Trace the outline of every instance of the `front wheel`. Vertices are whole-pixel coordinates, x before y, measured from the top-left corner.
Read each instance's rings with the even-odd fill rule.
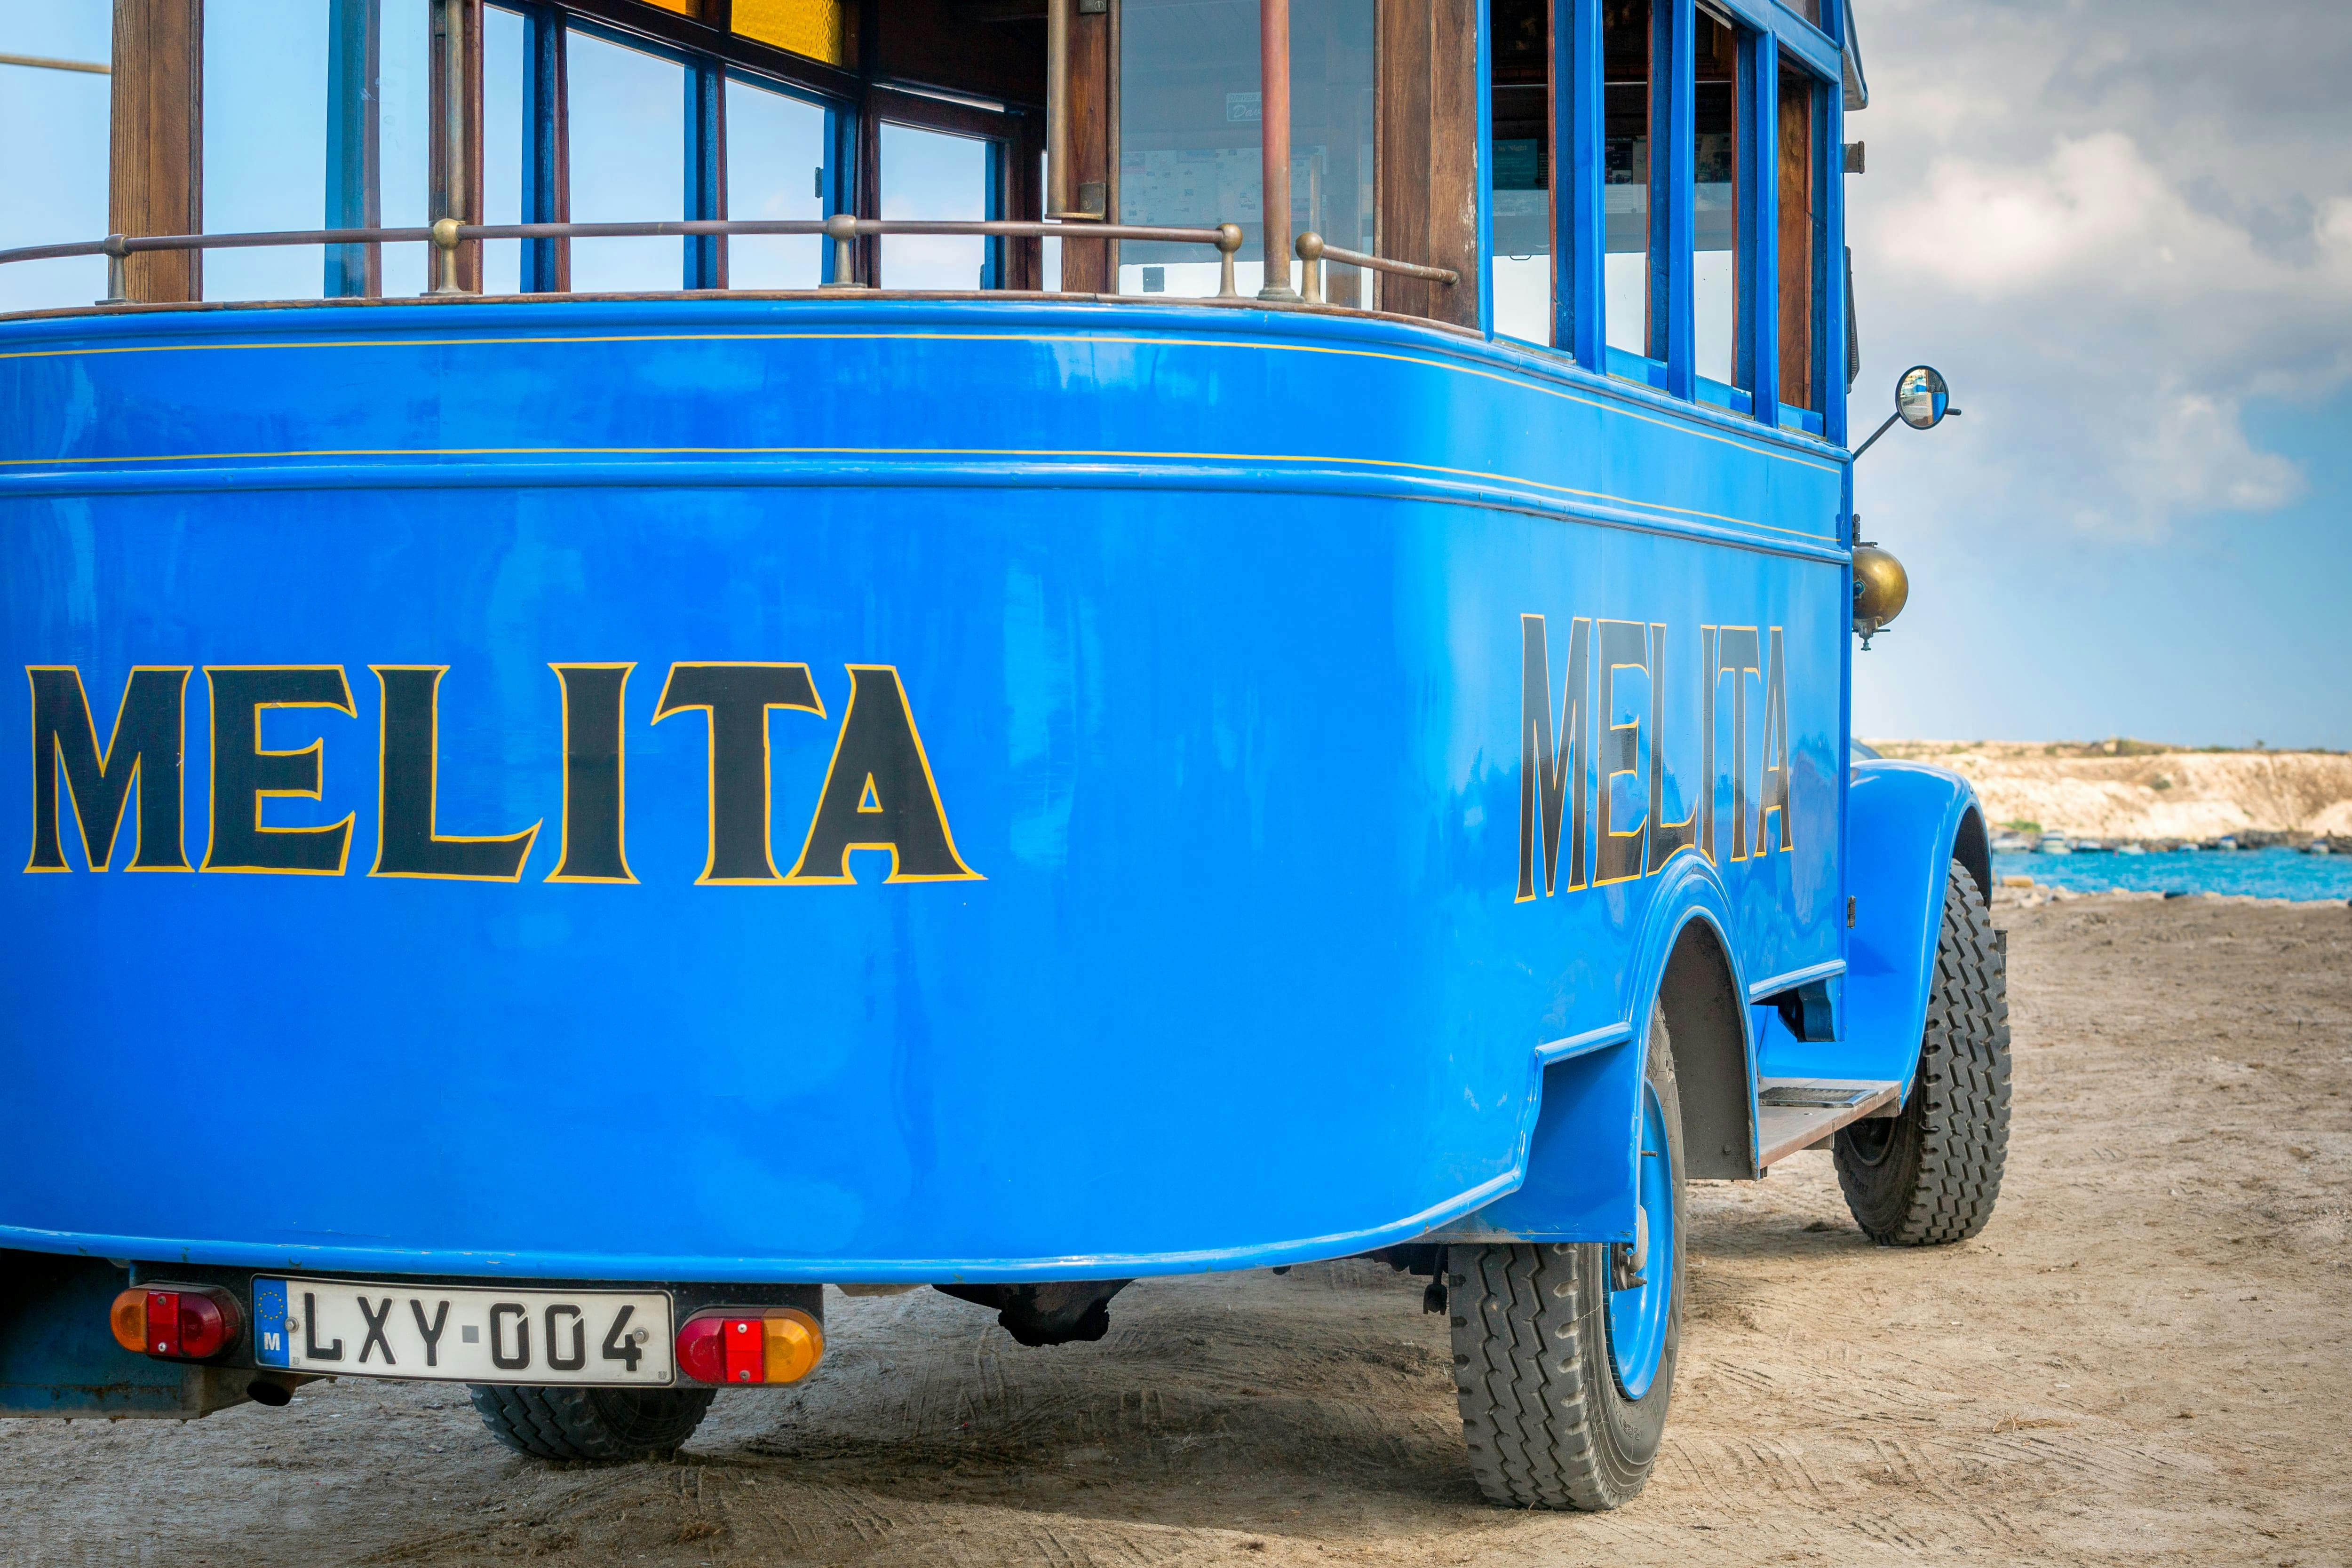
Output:
[[[1899,1116],[1858,1120],[1835,1134],[1832,1159],[1851,1212],[1869,1239],[1883,1245],[1924,1245],[1956,1242],[1977,1235],[1990,1218],[2003,1177],[2010,1122],[2011,1072],[2004,955],[1974,879],[1956,862],[1948,869],[1935,971],[1915,1082]]]
[[[669,1452],[693,1434],[710,1406],[716,1389],[653,1389],[469,1385],[472,1402],[494,1437],[518,1452],[548,1460],[621,1460]]]
[[[1650,1475],[1663,1436],[1677,1354],[1685,1282],[1684,1156],[1677,1091],[1664,1017],[1654,1015],[1643,1091],[1636,1239],[1631,1246],[1585,1243],[1463,1245],[1449,1248],[1447,1263],[1459,1403],[1474,1474],[1487,1499],[1508,1505],[1598,1511],[1616,1508],[1639,1493]]]

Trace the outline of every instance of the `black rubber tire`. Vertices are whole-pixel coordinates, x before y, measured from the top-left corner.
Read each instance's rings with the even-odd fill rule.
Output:
[[[1991,1217],[2002,1180],[2009,1133],[2011,1082],[2004,952],[1975,880],[1956,862],[1949,867],[1937,958],[1916,1083],[1901,1115],[1853,1123],[1835,1135],[1832,1158],[1850,1211],[1866,1236],[1880,1245],[1915,1246],[1954,1243],[1977,1235]]]
[[[1674,1236],[1673,1284],[1660,1366],[1643,1399],[1628,1399],[1615,1373],[1608,1339],[1609,1247],[1586,1243],[1455,1245],[1447,1249],[1453,1346],[1460,1407],[1473,1474],[1489,1500],[1517,1507],[1604,1511],[1627,1503],[1646,1485],[1662,1440],[1678,1353],[1687,1252],[1682,1127],[1671,1053],[1663,1015],[1653,1016],[1647,1074],[1659,1097],[1673,1167]]]
[[[549,1460],[626,1460],[669,1453],[693,1434],[709,1409],[716,1389],[649,1389],[469,1385],[472,1402],[492,1435],[508,1447],[525,1455]]]

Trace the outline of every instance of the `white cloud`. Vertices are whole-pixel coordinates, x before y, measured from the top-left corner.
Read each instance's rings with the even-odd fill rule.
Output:
[[[2328,122],[2305,120],[2299,147],[2257,106],[2263,73],[2239,71],[2219,40],[2194,92],[2149,95],[2200,20],[2155,5],[2136,26],[2099,26],[2076,5],[2032,12],[1994,5],[1927,10],[1902,5],[1871,31],[1878,106],[1851,120],[1849,135],[1874,134],[1871,175],[1849,183],[1859,302],[1872,371],[1858,392],[1866,413],[1896,367],[1878,355],[1943,360],[1970,419],[1971,468],[1959,486],[1927,452],[1899,466],[1935,486],[1903,497],[1908,514],[1980,532],[2008,520],[2043,531],[2053,517],[2092,535],[2154,539],[2204,515],[2274,509],[2305,492],[2296,465],[2248,438],[2243,413],[2253,397],[2308,399],[2331,393],[2352,374],[2352,165]],[[2246,82],[2240,102],[2211,102],[2233,78]],[[2231,145],[2241,108],[2249,139]]]

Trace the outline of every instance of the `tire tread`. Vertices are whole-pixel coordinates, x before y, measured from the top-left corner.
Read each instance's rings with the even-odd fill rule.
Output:
[[[1992,1216],[2003,1179],[2011,1117],[2011,1047],[2004,955],[1974,879],[1956,862],[1949,866],[1935,969],[1912,1101],[1897,1122],[1895,1157],[1874,1166],[1851,1155],[1848,1134],[1838,1134],[1834,1162],[1850,1209],[1865,1234],[1881,1245],[1947,1245],[1977,1236]]]
[[[473,1405],[493,1436],[505,1446],[530,1457],[554,1461],[632,1459],[672,1451],[698,1428],[716,1393],[710,1389],[627,1389],[478,1385],[469,1386]]]

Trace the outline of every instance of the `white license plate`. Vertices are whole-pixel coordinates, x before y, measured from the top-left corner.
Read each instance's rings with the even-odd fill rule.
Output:
[[[310,1278],[256,1277],[253,1282],[254,1336],[258,1364],[302,1373],[531,1385],[668,1385],[674,1379],[671,1301],[666,1292],[637,1291],[478,1289]]]

